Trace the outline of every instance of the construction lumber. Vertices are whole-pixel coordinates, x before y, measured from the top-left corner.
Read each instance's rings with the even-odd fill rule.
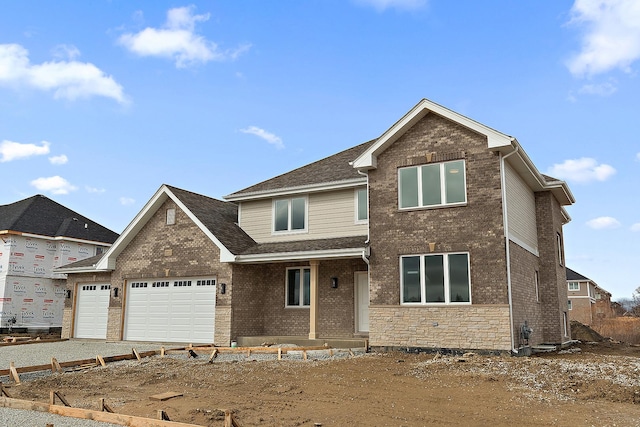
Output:
[[[10,398],[12,397],[9,393],[7,388],[3,385],[5,384],[0,383],[0,397],[4,397],[5,396]]]
[[[232,411],[228,410],[225,410],[225,418],[224,427],[240,427],[240,426],[237,421],[236,421]]]
[[[165,411],[163,410],[158,410],[157,413],[157,418],[160,420],[171,421],[169,417]]]
[[[71,407],[71,406],[63,394],[57,391],[51,390],[50,393],[50,405],[55,405],[56,396],[66,407]]]
[[[101,412],[107,412],[114,413],[114,410],[106,403],[104,398],[101,398],[100,401],[100,408]]]
[[[29,410],[44,412],[75,418],[85,419],[131,427],[203,427],[193,424],[156,420],[148,418],[127,415],[93,410],[68,407],[24,400],[0,397],[0,407]]]
[[[106,365],[106,363],[104,359],[101,355],[97,355],[99,356],[96,356],[96,360],[101,366],[105,367]]]
[[[217,357],[218,350],[215,347],[208,360],[209,364],[210,363],[214,360],[213,359]]]
[[[51,360],[51,369],[52,373],[61,372],[63,372],[63,370],[61,366],[55,357],[52,357]]]
[[[137,350],[134,348],[132,348],[132,352],[135,357],[138,361],[141,361],[141,357]]]
[[[165,392],[163,393],[157,394],[149,397],[152,400],[161,401],[165,401],[175,397],[179,397],[183,396],[183,393],[171,392]]]
[[[10,364],[10,375],[17,385],[21,384],[21,383],[18,372],[17,371],[15,367],[15,365],[13,361],[11,361]]]
[[[58,342],[62,341],[66,341],[69,339],[41,339],[35,338],[37,339],[26,341],[20,341],[16,340],[15,342],[0,342],[0,347],[7,346],[22,345],[39,343]]]

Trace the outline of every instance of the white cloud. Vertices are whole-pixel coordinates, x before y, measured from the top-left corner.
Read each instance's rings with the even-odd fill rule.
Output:
[[[119,200],[121,205],[125,205],[125,206],[134,204],[135,203],[135,199],[127,197],[120,197],[120,199]]]
[[[49,160],[51,164],[58,165],[62,165],[67,163],[68,162],[68,158],[67,156],[63,154],[63,155],[49,157]]]
[[[621,225],[619,221],[612,217],[604,216],[605,217],[600,217],[590,220],[586,223],[589,227],[597,230],[604,229],[610,229],[617,228]]]
[[[0,85],[16,88],[24,86],[45,91],[52,91],[56,99],[63,98],[74,100],[78,98],[87,98],[93,96],[102,96],[113,99],[121,103],[127,102],[121,85],[93,64],[74,61],[59,61],[45,62],[41,64],[31,64],[28,55],[28,51],[23,47],[17,44],[0,44]]]
[[[639,162],[640,161],[640,152],[636,154],[636,158]]]
[[[571,19],[569,23],[585,29],[582,35],[582,50],[568,61],[567,66],[572,74],[578,76],[600,74],[617,68],[629,73],[631,64],[640,57],[640,3],[636,0],[576,0],[571,10]]]
[[[609,96],[617,91],[617,87],[614,80],[609,82],[598,84],[587,84],[581,87],[578,93],[588,95]]]
[[[570,159],[561,164],[555,164],[547,170],[547,174],[559,179],[577,182],[578,183],[587,183],[593,181],[605,181],[617,172],[612,166],[605,164],[598,164],[596,160],[592,158],[581,158],[579,159]]]
[[[640,232],[640,223],[636,223],[632,225],[630,229],[634,232]]]
[[[199,63],[205,63],[213,60],[220,61],[229,59],[233,60],[250,48],[248,44],[243,45],[233,50],[224,51],[220,50],[217,44],[195,33],[195,23],[209,21],[210,14],[193,15],[193,6],[170,9],[167,13],[167,20],[162,28],[154,28],[148,27],[137,33],[130,33],[124,34],[118,39],[119,43],[132,52],[140,56],[151,56],[169,58],[175,61],[176,67],[182,68]]]
[[[25,158],[37,155],[45,155],[49,153],[50,142],[42,141],[40,146],[33,144],[26,144],[5,140],[0,143],[0,162],[7,162],[21,158]]]
[[[105,192],[107,190],[98,188],[87,186],[85,186],[85,190],[89,193],[100,194]]]
[[[387,9],[394,8],[401,10],[416,10],[426,6],[428,0],[353,0],[358,4],[367,6],[371,6],[379,12],[381,12]]]
[[[65,179],[59,176],[54,176],[52,177],[44,178],[44,177],[33,180],[30,184],[40,191],[49,192],[53,194],[68,194],[69,192],[77,190],[77,188],[71,184]]]
[[[72,60],[80,56],[80,52],[78,48],[72,45],[61,44],[57,46],[53,49],[52,53],[55,58]]]
[[[248,128],[242,129],[241,128],[240,132],[257,136],[263,139],[269,143],[273,145],[278,149],[283,149],[284,145],[282,139],[274,134],[255,126],[249,126]]]

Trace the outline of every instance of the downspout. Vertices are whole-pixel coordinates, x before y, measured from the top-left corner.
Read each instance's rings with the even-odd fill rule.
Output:
[[[503,156],[501,154],[501,180],[502,194],[503,216],[503,222],[506,251],[507,285],[508,285],[508,299],[509,307],[510,325],[511,345],[513,353],[518,353],[518,350],[515,346],[514,326],[513,307],[510,259],[510,250],[508,230],[508,219],[506,186],[505,165],[505,160],[512,155],[518,152],[519,147],[515,144],[515,149],[509,153]]]

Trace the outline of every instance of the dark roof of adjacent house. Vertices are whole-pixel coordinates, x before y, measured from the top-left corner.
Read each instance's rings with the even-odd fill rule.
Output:
[[[582,275],[567,267],[565,270],[566,270],[566,277],[568,281],[592,281],[592,280]]]
[[[238,191],[226,196],[228,198],[245,195],[313,185],[338,182],[365,178],[349,164],[368,148],[376,140],[371,140],[312,163]]]
[[[167,187],[200,221],[228,250],[235,254],[240,253],[257,244],[245,231],[241,229],[237,223],[238,213],[238,206],[234,203],[222,201],[185,190],[166,185]]]
[[[26,199],[6,205],[0,205],[0,230],[34,234],[49,237],[64,237],[111,244],[117,239],[118,234],[74,211],[42,195],[36,195]]]

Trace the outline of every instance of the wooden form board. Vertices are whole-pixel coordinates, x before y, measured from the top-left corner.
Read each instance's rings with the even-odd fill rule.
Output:
[[[165,392],[163,393],[157,394],[149,397],[151,400],[162,401],[168,400],[172,398],[177,397],[183,396],[183,393],[171,392]]]
[[[176,422],[166,421],[107,412],[48,404],[4,397],[0,397],[0,407],[46,412],[63,416],[84,419],[88,419],[103,422],[132,427],[203,427],[198,425]]]

